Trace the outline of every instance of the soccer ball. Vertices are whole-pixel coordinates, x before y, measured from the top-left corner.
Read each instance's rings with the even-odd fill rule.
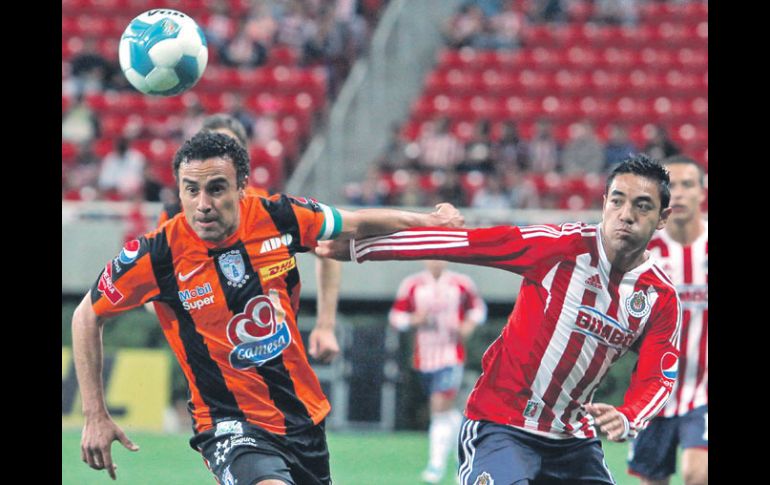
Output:
[[[139,15],[130,22],[121,37],[119,45],[119,59],[122,71],[131,85],[143,93],[151,95],[168,96],[180,94],[195,85],[202,75],[207,64],[208,56],[207,43],[203,32],[193,19],[181,12],[168,9],[153,9]]]

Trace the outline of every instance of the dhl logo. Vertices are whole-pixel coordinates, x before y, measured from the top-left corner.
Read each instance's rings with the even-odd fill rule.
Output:
[[[282,261],[274,265],[269,266],[260,268],[260,275],[263,282],[265,282],[278,277],[288,272],[296,267],[296,260],[292,256],[292,258]]]

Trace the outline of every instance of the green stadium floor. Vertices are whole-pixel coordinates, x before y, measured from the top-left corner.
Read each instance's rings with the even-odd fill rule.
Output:
[[[199,454],[193,451],[187,443],[189,436],[181,434],[169,435],[133,432],[127,431],[130,438],[142,448],[136,453],[129,452],[117,442],[113,443],[113,458],[118,465],[117,482],[113,482],[105,472],[92,470],[80,460],[79,442],[80,430],[62,430],[62,485],[92,485],[114,483],[150,485],[215,484],[213,477],[207,470]],[[335,485],[420,485],[419,475],[427,459],[427,434],[414,432],[384,433],[330,433],[328,439],[330,448],[332,476]],[[608,465],[619,485],[635,485],[640,482],[626,474],[625,459],[628,445],[605,442],[603,444]],[[671,481],[671,485],[682,485],[681,477],[677,474]],[[441,484],[451,485],[455,483],[453,477],[447,476]]]

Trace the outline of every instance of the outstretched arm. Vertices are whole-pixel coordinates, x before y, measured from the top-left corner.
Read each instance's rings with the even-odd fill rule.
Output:
[[[129,450],[138,451],[139,447],[132,443],[110,417],[104,396],[104,390],[102,378],[103,356],[102,336],[103,320],[98,318],[91,305],[90,291],[84,298],[73,314],[72,325],[74,362],[79,385],[85,422],[81,440],[81,459],[96,470],[106,469],[113,481],[116,477],[116,465],[112,462],[111,451],[112,441],[118,440]]]
[[[462,227],[465,219],[453,205],[446,203],[437,204],[435,210],[430,213],[422,213],[391,209],[376,208],[372,209],[362,209],[354,211],[339,211],[342,218],[342,229],[338,239],[363,238],[376,235],[386,234],[413,227]]]

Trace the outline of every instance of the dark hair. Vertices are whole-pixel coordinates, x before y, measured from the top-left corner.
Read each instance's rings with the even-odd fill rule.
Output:
[[[211,131],[219,129],[227,129],[233,133],[244,148],[248,148],[248,138],[245,127],[243,125],[237,118],[225,113],[218,113],[206,117],[203,121],[201,131],[206,130]]]
[[[704,187],[704,179],[705,175],[703,167],[699,164],[693,159],[684,155],[678,154],[666,158],[661,161],[661,164],[665,166],[676,164],[685,164],[695,166],[698,171],[698,179],[701,187]]]
[[[647,178],[656,182],[658,186],[661,203],[661,212],[668,207],[670,200],[670,188],[669,190],[670,179],[668,174],[664,167],[657,161],[645,154],[641,153],[635,155],[631,155],[620,163],[611,173],[607,180],[605,188],[605,196],[609,194],[609,189],[614,179],[617,175],[629,173]]]
[[[232,161],[236,170],[236,177],[238,189],[244,187],[248,179],[250,167],[248,154],[245,148],[239,144],[237,140],[227,135],[218,132],[202,131],[185,141],[176,154],[172,164],[174,176],[178,182],[178,173],[181,163],[188,163],[193,160],[205,160],[210,158],[219,157]]]

